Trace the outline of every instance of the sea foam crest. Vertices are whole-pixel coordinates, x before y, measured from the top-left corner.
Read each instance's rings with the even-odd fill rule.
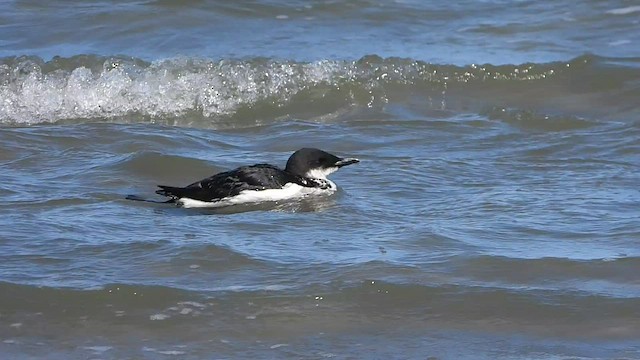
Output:
[[[369,56],[356,61],[337,61],[325,60],[308,63],[262,59],[213,61],[208,59],[178,58],[148,62],[132,58],[110,58],[82,55],[70,58],[58,58],[45,62],[36,57],[18,57],[0,59],[0,123],[28,124],[66,120],[111,120],[139,122],[160,120],[180,116],[212,118],[232,115],[242,108],[250,108],[258,103],[272,110],[285,106],[295,97],[304,94],[301,104],[326,101],[337,98],[343,105],[354,104],[372,106],[386,103],[386,86],[390,84],[417,85],[423,91],[427,88],[446,89],[446,83],[493,79],[509,79],[524,80],[543,77],[553,74],[553,68],[528,70],[524,67],[511,66],[504,68],[470,66],[463,68],[451,66],[441,66],[405,59],[382,59],[376,56]]]
[[[150,118],[177,116],[194,113],[207,117],[231,114],[242,106],[250,106],[259,101],[268,100],[276,106],[284,103],[300,91],[320,83],[333,83],[338,78],[350,77],[350,67],[337,62],[323,61],[308,63],[261,61],[246,62],[240,61],[215,61],[179,58],[148,63],[123,59],[106,59],[100,69],[91,62],[69,69],[63,64],[56,67],[33,58],[27,58],[0,65],[0,122],[27,123],[49,122],[67,119],[117,118],[127,115],[140,115]]]

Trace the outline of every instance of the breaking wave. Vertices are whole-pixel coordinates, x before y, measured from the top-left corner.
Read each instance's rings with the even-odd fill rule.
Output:
[[[247,119],[253,122],[285,116],[313,117],[351,107],[374,108],[396,101],[409,101],[417,97],[425,109],[449,109],[464,108],[480,99],[481,106],[497,104],[496,98],[512,99],[514,93],[569,84],[570,89],[561,90],[578,93],[587,90],[578,83],[597,82],[595,91],[612,86],[617,73],[620,82],[640,77],[637,67],[609,68],[606,74],[600,73],[610,61],[593,56],[584,56],[565,63],[506,65],[471,65],[467,66],[439,65],[408,59],[368,56],[356,61],[332,61],[300,62],[258,58],[243,60],[215,60],[199,58],[174,58],[151,62],[129,57],[107,57],[91,55],[80,55],[68,58],[54,58],[48,62],[36,57],[11,57],[0,59],[0,123],[21,125],[54,122],[114,121],[119,122],[157,122],[190,126],[195,124],[208,126]],[[636,96],[639,89],[634,89],[628,96]]]

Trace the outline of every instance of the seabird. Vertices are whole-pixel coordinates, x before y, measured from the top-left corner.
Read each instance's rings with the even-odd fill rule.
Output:
[[[239,204],[286,200],[313,194],[331,194],[337,190],[336,184],[327,178],[328,175],[347,165],[358,163],[359,159],[351,158],[341,158],[321,150],[313,148],[303,148],[293,153],[288,160],[284,170],[269,164],[259,164],[248,166],[243,166],[233,170],[219,173],[184,187],[177,187],[160,185],[156,193],[170,198],[169,202],[175,203],[179,206],[187,208],[198,207],[220,207]]]

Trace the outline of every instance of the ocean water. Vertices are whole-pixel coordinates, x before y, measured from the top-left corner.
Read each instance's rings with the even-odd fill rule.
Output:
[[[50,1],[21,0],[0,2],[0,299],[0,359],[565,359],[640,359],[640,7],[636,1],[370,1]],[[358,157],[362,162],[342,169],[330,177],[341,188],[334,196],[212,210],[182,209],[170,205],[126,201],[129,193],[156,199],[155,184],[182,185],[237,166],[266,162],[283,166],[291,152],[303,147],[317,147],[341,156]]]

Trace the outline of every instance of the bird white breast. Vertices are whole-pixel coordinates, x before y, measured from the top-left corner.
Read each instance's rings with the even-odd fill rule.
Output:
[[[253,190],[245,190],[241,192],[236,196],[224,198],[214,202],[209,202],[197,200],[189,198],[181,198],[177,200],[178,205],[185,208],[215,208],[241,204],[286,200],[299,198],[311,195],[327,195],[331,194],[337,190],[337,186],[329,180],[326,180],[330,185],[328,189],[324,189],[304,187],[294,183],[288,183],[279,189]]]

